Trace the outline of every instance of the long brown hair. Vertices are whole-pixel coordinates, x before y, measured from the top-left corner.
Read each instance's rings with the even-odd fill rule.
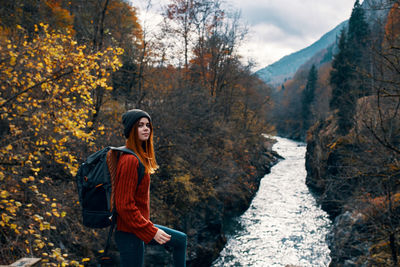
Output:
[[[135,153],[139,158],[142,163],[145,167],[145,172],[149,174],[153,174],[157,170],[159,166],[157,164],[155,157],[153,142],[153,127],[151,122],[149,119],[150,125],[150,134],[148,140],[144,141],[140,141],[138,137],[138,128],[140,120],[138,120],[132,128],[128,138],[126,140],[126,147],[130,149],[135,152]]]

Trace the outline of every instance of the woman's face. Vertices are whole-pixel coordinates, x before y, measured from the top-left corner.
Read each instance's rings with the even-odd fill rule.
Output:
[[[146,141],[149,139],[151,130],[150,125],[150,123],[148,119],[149,118],[143,117],[139,120],[138,129],[138,137],[140,141]]]

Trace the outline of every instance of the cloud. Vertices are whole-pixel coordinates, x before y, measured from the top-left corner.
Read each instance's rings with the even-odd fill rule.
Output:
[[[332,27],[338,24],[338,20],[349,17],[351,12],[352,3],[348,0],[272,0],[266,1],[258,0],[250,1],[232,0],[231,4],[242,11],[243,19],[247,20],[252,25],[256,25],[262,23],[268,23],[273,24],[281,28],[289,34],[300,34],[325,28],[330,25]]]
[[[244,58],[254,58],[258,68],[264,67],[278,60],[284,56],[299,50],[310,45],[339,24],[350,17],[351,11],[354,3],[350,0],[254,0],[250,1],[236,0],[232,0],[226,3],[232,8],[241,9],[242,18],[249,26],[250,32],[247,40],[239,50],[244,54]]]

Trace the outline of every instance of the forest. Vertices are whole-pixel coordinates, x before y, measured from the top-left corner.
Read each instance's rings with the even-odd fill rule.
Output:
[[[244,211],[257,188],[260,180],[275,158],[266,150],[264,134],[273,133],[274,127],[266,121],[272,105],[269,88],[251,72],[251,65],[243,64],[237,50],[246,33],[246,28],[242,25],[239,14],[222,9],[220,0],[171,0],[164,8],[161,31],[156,33],[139,24],[138,11],[128,0],[0,0],[0,157],[0,264],[9,264],[23,257],[37,257],[42,259],[41,263],[48,266],[87,266],[95,263],[96,256],[102,253],[106,232],[83,227],[80,220],[80,208],[74,177],[80,164],[89,154],[109,145],[118,146],[124,144],[121,116],[127,109],[138,108],[148,111],[153,118],[157,159],[160,169],[152,176],[151,193],[152,220],[188,234],[188,266],[209,265],[224,245],[223,220]],[[157,256],[146,259],[149,267],[169,264],[169,255],[155,251]],[[110,251],[115,252],[113,244]]]

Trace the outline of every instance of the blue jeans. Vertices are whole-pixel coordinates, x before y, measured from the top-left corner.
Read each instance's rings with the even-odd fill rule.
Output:
[[[144,260],[144,242],[135,235],[131,233],[119,231],[116,231],[115,235],[115,239],[120,255],[120,261],[122,267],[142,267]],[[174,266],[179,267],[186,267],[186,257],[187,235],[179,231],[174,230],[164,226],[157,225],[155,224],[154,226],[164,231],[171,236],[171,240],[165,244],[165,245],[173,248],[173,252]],[[154,239],[148,245],[159,245]]]

